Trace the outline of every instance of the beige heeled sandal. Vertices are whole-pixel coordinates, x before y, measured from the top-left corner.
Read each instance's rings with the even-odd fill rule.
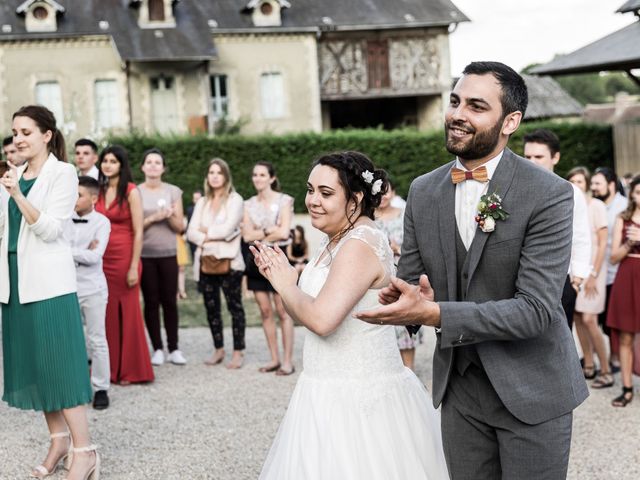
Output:
[[[101,461],[99,453],[97,451],[98,445],[89,445],[91,446],[77,448],[73,448],[72,451],[75,454],[80,453],[84,453],[95,452],[95,463],[93,467],[87,472],[83,480],[99,480],[100,476],[100,469]]]
[[[53,475],[56,471],[60,463],[62,462],[64,468],[68,470],[71,464],[72,458],[72,442],[70,445],[68,452],[59,458],[55,464],[52,470],[50,471],[42,464],[35,467],[29,476],[32,478],[44,479]],[[59,432],[50,435],[51,439],[68,437],[70,439],[70,432]]]

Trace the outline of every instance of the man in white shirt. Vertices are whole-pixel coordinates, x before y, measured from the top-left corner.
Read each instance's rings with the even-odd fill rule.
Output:
[[[573,325],[573,318],[577,294],[583,282],[591,274],[591,233],[586,200],[582,191],[576,186],[572,184],[574,192],[573,235],[570,268],[563,293],[562,303],[570,330]],[[524,136],[524,157],[552,172],[560,159],[560,143],[558,137],[551,130],[539,129]]]
[[[606,323],[610,293],[619,266],[610,262],[611,247],[615,222],[618,215],[627,208],[628,199],[618,191],[618,178],[612,169],[608,167],[599,167],[593,173],[590,186],[593,197],[602,200],[605,204],[607,210],[608,230],[608,234],[607,245],[605,255],[605,265],[607,269],[605,311],[599,315],[599,322],[605,333],[609,336],[611,356],[612,371],[616,373],[619,369],[618,353],[619,349],[617,335],[613,335]]]
[[[89,139],[81,138],[75,144],[75,162],[78,169],[79,176],[88,176],[97,180],[100,172],[96,166],[98,159],[98,148],[95,142]]]
[[[91,360],[91,380],[94,391],[93,407],[99,410],[108,408],[109,402],[107,391],[110,385],[110,362],[105,330],[106,307],[108,298],[107,282],[102,267],[102,258],[108,242],[110,233],[110,222],[106,217],[94,210],[94,206],[98,199],[99,187],[97,180],[87,176],[80,176],[79,181],[79,193],[74,215],[68,225],[65,234],[71,244],[73,256],[76,265],[77,291],[82,316],[86,326],[88,349]]]

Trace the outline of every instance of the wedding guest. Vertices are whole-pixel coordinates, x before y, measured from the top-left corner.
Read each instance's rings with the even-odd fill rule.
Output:
[[[140,295],[139,282],[141,271],[140,257],[143,238],[143,210],[139,191],[133,183],[127,150],[118,145],[112,145],[102,150],[99,160],[101,190],[95,209],[107,217],[111,223],[111,233],[103,259],[103,268],[107,280],[109,295],[106,314],[106,331],[110,357],[111,382],[123,385],[153,381],[154,375],[149,356],[139,299]]]
[[[607,248],[605,254],[605,264],[607,270],[605,304],[605,309],[599,316],[598,320],[604,331],[609,336],[610,352],[610,362],[612,366],[612,372],[617,373],[620,369],[618,358],[619,344],[617,331],[610,329],[607,325],[607,320],[610,296],[611,289],[619,266],[610,262],[612,247],[613,235],[616,219],[627,207],[628,202],[626,197],[621,194],[618,188],[619,181],[616,175],[612,169],[608,167],[599,167],[594,172],[591,178],[591,192],[593,197],[604,202],[607,210],[608,232]]]
[[[141,168],[145,176],[145,181],[137,187],[142,201],[144,235],[141,255],[142,261],[142,272],[141,285],[144,301],[144,315],[145,321],[154,352],[151,361],[154,366],[161,366],[165,360],[160,321],[160,307],[162,306],[163,317],[169,354],[166,360],[176,365],[186,365],[186,359],[178,347],[178,329],[179,323],[176,293],[178,289],[178,271],[176,235],[182,234],[184,227],[184,221],[182,203],[182,189],[162,181],[162,176],[166,170],[166,162],[161,151],[154,148],[144,152]]]
[[[286,248],[286,254],[291,265],[295,267],[300,275],[308,263],[309,256],[308,249],[308,243],[305,238],[305,232],[303,226],[297,225],[292,231],[292,241]]]
[[[612,401],[612,405],[618,407],[624,407],[633,400],[633,385],[632,381],[633,365],[633,348],[635,335],[640,332],[640,306],[637,301],[640,297],[640,176],[636,176],[629,185],[628,207],[617,217],[614,229],[611,257],[611,264],[620,264],[611,291],[611,296],[607,320],[607,324],[619,332],[619,352],[623,387],[622,394]]]
[[[5,161],[9,161],[13,163],[13,165],[18,166],[22,165],[24,163],[24,159],[18,155],[18,150],[13,142],[13,136],[9,136],[3,139],[2,148],[2,153]]]
[[[584,281],[589,275],[591,271],[591,236],[586,201],[583,192],[576,186],[572,184],[574,194],[573,217],[573,233],[570,268],[564,286],[562,298],[562,303],[569,329],[572,330],[575,305],[578,293]],[[551,130],[541,129],[524,135],[524,157],[542,167],[552,172],[560,159],[560,143],[558,137]]]
[[[608,234],[606,208],[603,202],[589,196],[590,172],[584,167],[574,167],[567,175],[567,180],[580,188],[584,192],[588,206],[589,222],[592,233],[592,269],[577,297],[574,316],[574,322],[583,354],[583,371],[586,379],[597,379],[592,383],[592,388],[604,388],[612,386],[614,382],[613,377],[610,371],[608,358],[603,335],[598,325],[597,317],[604,309],[606,290],[606,271],[604,260]],[[596,368],[594,363],[593,352],[594,347],[600,363],[600,371],[596,378]]]
[[[269,246],[277,245],[284,249],[291,243],[290,234],[290,227],[293,214],[293,197],[281,192],[274,166],[270,162],[260,161],[253,168],[252,181],[257,194],[245,202],[242,226],[242,236],[247,245],[257,241]],[[276,375],[290,375],[295,371],[292,361],[294,334],[293,321],[284,308],[280,295],[276,293],[269,281],[260,274],[250,254],[245,257],[248,290],[253,291],[260,313],[271,360],[268,364],[260,368],[260,372],[276,372]],[[283,346],[283,360],[281,364],[278,346],[276,326],[273,313],[272,300],[280,320]]]
[[[80,309],[86,329],[87,341],[91,362],[91,381],[94,393],[93,408],[99,410],[106,409],[109,405],[108,391],[110,384],[110,369],[109,352],[105,329],[105,319],[108,296],[107,282],[103,270],[103,256],[108,243],[111,228],[109,220],[103,215],[94,210],[100,191],[99,182],[90,176],[79,176],[78,197],[72,222],[68,223],[65,234],[69,240],[75,265]]]
[[[240,246],[241,238],[241,223],[243,215],[243,199],[234,189],[230,170],[228,165],[223,159],[215,158],[210,161],[204,184],[205,195],[197,201],[187,232],[187,238],[198,246],[194,260],[194,277],[200,284],[215,349],[211,358],[204,362],[209,365],[221,364],[225,357],[221,308],[220,289],[224,294],[228,309],[232,319],[233,345],[233,353],[227,369],[240,369],[243,363],[245,346],[245,315],[242,303],[242,278],[245,265]]]
[[[390,247],[394,255],[394,260],[396,265],[400,257],[403,238],[403,230],[404,208],[400,208],[392,206],[392,201],[396,194],[393,183],[389,178],[388,183],[388,189],[384,195],[382,195],[379,207],[375,211],[375,222],[388,238]],[[403,326],[394,326],[398,345],[404,365],[413,370],[414,368],[416,346],[422,342],[423,333],[421,328],[413,335]]]
[[[64,224],[70,220],[77,197],[78,180],[74,167],[67,162],[64,138],[57,128],[54,115],[43,106],[24,106],[14,113],[12,127],[14,143],[26,163],[19,168],[10,163],[0,182],[9,195],[3,195],[0,210],[0,297],[2,304],[2,321],[4,388],[3,400],[13,407],[43,412],[52,439],[45,460],[31,472],[31,477],[45,478],[53,474],[61,463],[68,465],[73,444],[73,458],[69,472],[72,478],[86,478],[93,473],[96,480],[99,475],[100,459],[95,446],[91,445],[85,404],[91,401],[92,394],[87,365],[87,356],[76,292],[76,274],[70,245],[63,236]]]
[[[88,176],[98,180],[99,176],[99,171],[96,165],[98,158],[98,148],[95,142],[89,139],[83,138],[75,142],[75,161],[79,176]]]

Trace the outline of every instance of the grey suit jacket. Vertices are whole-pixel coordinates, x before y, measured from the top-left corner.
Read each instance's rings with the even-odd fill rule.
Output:
[[[455,188],[450,179],[452,162],[418,178],[411,184],[405,216],[403,246],[397,276],[415,284],[422,273],[428,274],[441,310],[441,329],[438,333],[433,372],[433,402],[436,407],[442,403],[453,364],[455,347],[474,343],[487,375],[506,408],[519,420],[528,424],[537,424],[570,412],[589,395],[579,364],[576,349],[561,306],[561,294],[569,266],[572,234],[573,191],[569,183],[552,173],[546,171],[506,149],[490,183],[488,193],[497,192],[503,199],[503,208],[511,215],[504,221],[497,221],[495,231],[487,234],[478,229],[468,253],[469,259],[466,302],[457,301]]]

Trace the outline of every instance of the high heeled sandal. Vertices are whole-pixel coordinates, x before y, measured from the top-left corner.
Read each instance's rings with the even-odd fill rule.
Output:
[[[69,450],[56,461],[51,471],[50,471],[42,464],[36,466],[30,474],[31,478],[45,479],[55,474],[61,462],[62,462],[64,469],[68,470],[70,467],[72,459],[72,441],[70,444]],[[70,432],[58,432],[50,435],[51,439],[68,437],[70,439]]]
[[[625,387],[623,386],[622,390],[622,394],[614,399],[611,404],[615,407],[626,407],[633,399],[633,387]],[[630,394],[629,398],[626,394]]]
[[[95,452],[95,463],[84,476],[83,480],[99,480],[100,476],[100,469],[101,461],[100,456],[97,450],[98,446],[96,445],[91,445],[86,447],[74,448],[72,450],[74,454],[79,453],[84,453]],[[64,480],[68,480],[66,477]]]

